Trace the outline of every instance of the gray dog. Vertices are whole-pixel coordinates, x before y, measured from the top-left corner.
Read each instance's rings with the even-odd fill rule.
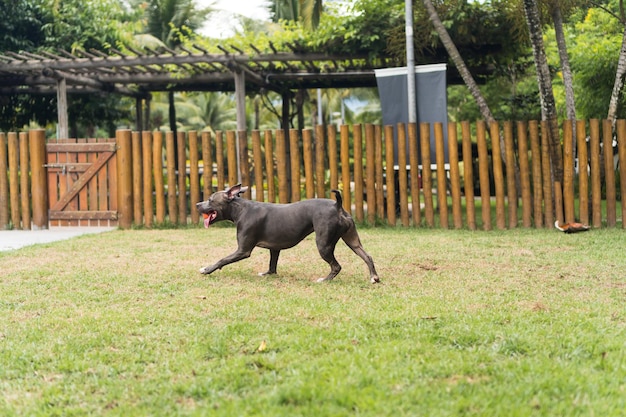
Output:
[[[316,242],[320,255],[331,267],[330,273],[324,278],[320,278],[318,282],[331,280],[340,272],[341,268],[334,255],[335,246],[340,238],[360,257],[364,260],[368,267],[372,284],[380,281],[372,259],[364,250],[359,238],[353,219],[342,207],[342,199],[339,191],[333,190],[336,196],[336,202],[329,199],[314,199],[288,204],[261,203],[241,198],[240,195],[249,189],[238,184],[224,190],[212,194],[208,200],[196,204],[197,209],[204,217],[204,224],[207,228],[216,221],[231,220],[237,227],[238,248],[235,252],[212,265],[200,269],[201,274],[209,274],[227,265],[249,257],[255,246],[270,249],[269,270],[261,275],[275,274],[280,251],[293,247],[314,231],[316,235]]]

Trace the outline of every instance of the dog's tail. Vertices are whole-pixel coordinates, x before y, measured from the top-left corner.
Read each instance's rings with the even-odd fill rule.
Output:
[[[336,209],[340,212],[343,208],[342,204],[343,204],[342,196],[340,191],[339,190],[333,189],[334,190],[330,190],[335,194],[336,202]]]

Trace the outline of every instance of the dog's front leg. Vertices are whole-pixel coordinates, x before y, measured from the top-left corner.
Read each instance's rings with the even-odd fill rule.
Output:
[[[242,250],[240,247],[237,251],[213,264],[215,265],[205,267],[200,269],[199,272],[206,275],[210,274],[216,270],[220,269],[227,265],[241,260],[250,257],[252,250]]]

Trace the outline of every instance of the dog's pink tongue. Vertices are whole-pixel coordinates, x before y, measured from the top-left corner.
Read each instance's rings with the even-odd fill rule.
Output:
[[[209,228],[211,222],[216,216],[217,215],[216,212],[212,212],[208,214],[207,213],[203,213],[204,221],[204,226],[205,228]]]

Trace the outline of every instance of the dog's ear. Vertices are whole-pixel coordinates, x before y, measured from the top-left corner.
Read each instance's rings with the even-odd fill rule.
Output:
[[[233,186],[226,189],[225,191],[229,199],[233,199],[240,196],[240,194],[245,193],[248,189],[247,185],[243,188],[241,184],[237,184]]]

